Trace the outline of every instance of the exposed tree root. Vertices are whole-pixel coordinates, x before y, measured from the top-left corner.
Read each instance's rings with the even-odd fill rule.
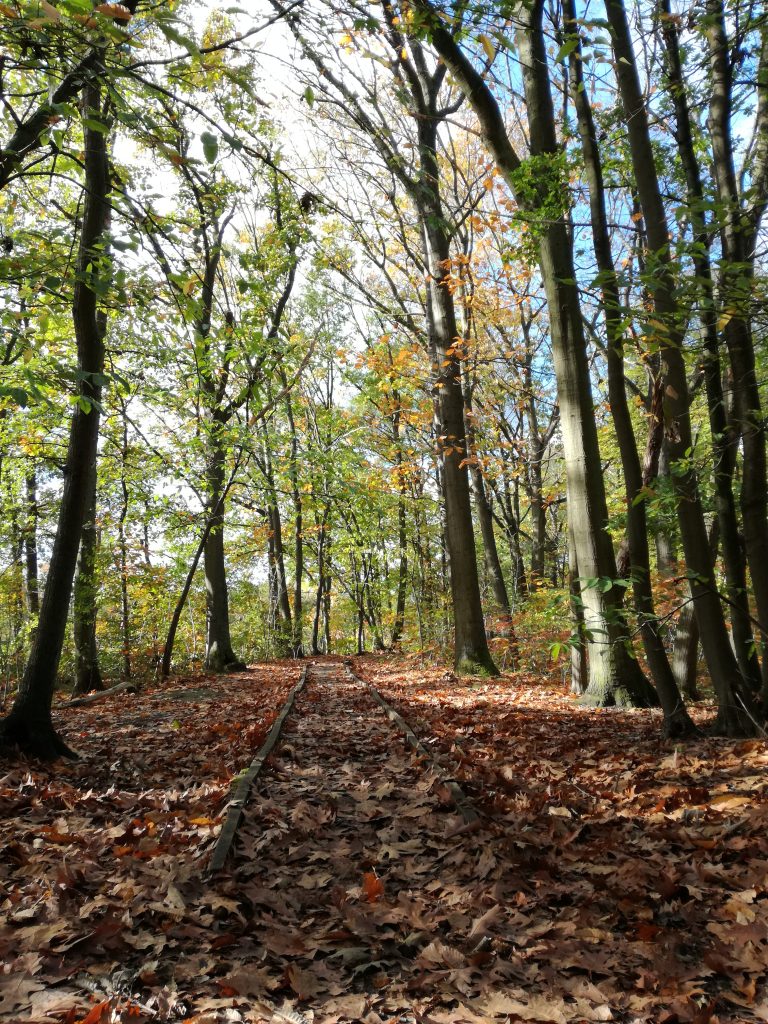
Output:
[[[20,752],[29,756],[43,761],[52,762],[62,757],[72,760],[78,760],[80,756],[68,746],[50,722],[28,720],[12,712],[6,718],[0,721],[0,751],[6,750],[10,753]]]

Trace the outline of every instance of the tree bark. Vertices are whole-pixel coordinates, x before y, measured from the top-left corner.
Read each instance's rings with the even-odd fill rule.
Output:
[[[85,178],[83,208],[72,309],[80,379],[78,401],[71,420],[64,483],[54,543],[38,623],[38,628],[16,699],[8,717],[0,723],[0,744],[18,747],[36,756],[48,759],[74,755],[54,729],[51,717],[51,704],[66,626],[81,535],[87,509],[90,476],[96,464],[99,429],[99,407],[104,359],[105,318],[98,311],[98,296],[102,294],[110,274],[102,244],[109,224],[109,172],[105,132],[83,125]],[[83,91],[83,105],[87,119],[100,117],[100,89],[91,82]]]
[[[302,590],[304,566],[303,537],[303,506],[299,484],[298,461],[298,436],[290,392],[286,396],[286,413],[289,425],[291,442],[288,473],[291,484],[291,492],[294,511],[294,578],[293,629],[292,652],[294,657],[299,658],[303,657],[303,605]],[[287,388],[288,384],[284,371],[280,368],[282,387]]]
[[[96,633],[98,606],[98,582],[96,568],[98,537],[96,522],[97,494],[96,468],[94,464],[89,482],[89,493],[86,516],[82,531],[77,567],[74,584],[73,619],[73,631],[76,661],[74,696],[104,689],[99,663]]]
[[[482,538],[486,569],[497,610],[508,619],[511,614],[511,606],[503,574],[496,541],[492,512],[486,491],[483,473],[477,456],[473,418],[473,397],[471,384],[467,379],[464,389],[464,405],[466,440],[468,454],[471,486],[477,520]]]
[[[130,605],[128,589],[128,562],[126,530],[126,524],[129,508],[129,494],[127,480],[128,448],[128,427],[125,404],[123,401],[123,414],[121,456],[121,476],[120,480],[122,501],[118,521],[118,535],[120,566],[121,621],[122,643],[123,675],[126,680],[131,678],[131,634]]]
[[[207,620],[205,666],[212,672],[245,670],[245,664],[236,657],[232,648],[230,629],[228,591],[224,553],[225,485],[225,456],[217,431],[220,425],[216,423],[209,444],[207,478],[209,529],[203,552],[205,580]]]
[[[705,196],[682,72],[679,35],[667,0],[663,0],[662,30],[667,60],[667,76],[675,107],[677,144],[686,180],[687,199],[693,231],[693,262],[698,287],[704,351],[704,378],[714,458],[713,463],[716,508],[734,645],[740,671],[752,689],[759,687],[760,667],[757,659],[749,610],[745,555],[741,539],[733,487],[738,441],[729,421],[728,408],[723,390],[718,325],[718,310],[710,255],[711,231],[703,212]]]
[[[569,605],[571,616],[571,630],[573,639],[570,648],[571,692],[580,697],[588,687],[587,645],[585,641],[583,605],[579,581],[579,573],[573,532],[569,527],[568,555]]]
[[[39,513],[37,501],[37,476],[35,466],[27,474],[25,479],[26,499],[26,519],[24,528],[25,576],[25,602],[28,616],[35,619],[39,613],[39,578],[37,532]]]

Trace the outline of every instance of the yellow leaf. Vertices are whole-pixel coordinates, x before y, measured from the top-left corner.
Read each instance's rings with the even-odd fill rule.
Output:
[[[198,279],[196,277],[192,277],[185,282],[182,287],[183,294],[186,296],[190,296],[194,290],[198,283]]]
[[[496,53],[496,49],[490,38],[484,34],[480,34],[478,37],[482,45],[489,62],[494,60]]]

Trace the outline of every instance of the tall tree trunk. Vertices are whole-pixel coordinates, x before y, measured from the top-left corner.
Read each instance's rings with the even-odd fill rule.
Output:
[[[128,589],[128,563],[126,525],[129,508],[129,494],[127,480],[128,450],[128,426],[125,403],[123,401],[122,408],[123,415],[121,455],[121,493],[122,501],[118,521],[118,532],[120,567],[121,618],[123,669],[123,678],[131,679],[131,636],[130,605]]]
[[[720,232],[722,243],[720,298],[724,324],[722,330],[729,356],[734,392],[735,422],[743,450],[742,477],[740,496],[744,542],[761,632],[763,652],[763,684],[768,698],[768,518],[768,477],[766,469],[766,427],[762,410],[750,316],[755,257],[752,227],[748,216],[742,211],[733,153],[732,117],[733,111],[733,68],[731,64],[731,43],[727,36],[723,0],[707,0],[705,30],[709,44],[710,66],[710,108],[708,126],[712,142],[713,166],[720,205]]]
[[[698,617],[706,660],[718,698],[718,729],[730,735],[753,733],[756,708],[730,647],[724,616],[717,589],[713,562],[708,544],[696,473],[690,463],[692,443],[688,387],[683,351],[684,341],[670,260],[669,231],[655,166],[646,110],[635,62],[635,55],[624,6],[621,0],[606,0],[606,10],[611,29],[615,61],[614,65],[623,105],[635,178],[654,264],[654,272],[650,284],[655,314],[654,329],[664,368],[664,409],[666,436],[675,470],[674,479],[678,500],[680,531]]]
[[[291,484],[291,492],[294,511],[294,585],[292,653],[295,658],[303,657],[303,613],[302,590],[304,566],[303,539],[303,506],[299,484],[298,461],[298,435],[293,410],[291,394],[286,393],[286,411],[291,437],[290,457],[288,473]],[[285,389],[288,385],[284,371],[280,369],[282,385]]]
[[[469,463],[471,486],[476,515],[481,534],[486,568],[497,610],[508,619],[511,614],[511,606],[503,574],[496,541],[492,511],[486,491],[483,475],[476,452],[472,402],[473,398],[471,382],[466,381],[464,391],[465,429]]]
[[[607,510],[585,338],[572,252],[572,243],[565,215],[536,219],[540,201],[532,196],[541,194],[548,203],[559,201],[565,184],[557,170],[561,150],[557,140],[542,26],[543,2],[536,0],[531,7],[518,9],[523,25],[518,40],[529,119],[531,157],[537,168],[535,172],[522,165],[509,140],[500,108],[486,81],[463,54],[452,35],[437,18],[430,27],[431,40],[467,96],[479,118],[485,139],[500,169],[517,196],[519,207],[530,215],[532,230],[537,240],[540,268],[546,292],[566,466],[569,521],[572,525],[579,570],[583,578],[607,581],[603,585],[582,587],[590,682],[585,698],[598,705],[654,703],[656,696],[627,650],[628,630],[621,610],[622,588],[610,584],[616,573],[612,541],[606,529]]]
[[[677,574],[677,550],[674,533],[664,525],[658,525],[654,532],[657,570],[662,578],[669,578]],[[663,443],[659,458],[658,475],[659,480],[669,480],[670,475],[668,444]]]
[[[318,541],[317,582],[311,643],[311,653],[315,655],[320,654],[320,629],[325,588],[325,558],[326,526],[328,511],[327,506],[323,513],[322,520],[317,524],[319,528]]]
[[[74,583],[73,618],[73,631],[76,661],[75,685],[72,694],[77,695],[104,689],[99,663],[96,637],[98,585],[96,566],[98,539],[96,520],[97,493],[96,488],[96,468],[94,464],[89,483],[90,490],[85,521],[82,531],[77,567]]]
[[[208,511],[210,527],[203,551],[206,594],[207,621],[205,667],[212,671],[238,671],[247,667],[235,655],[232,648],[230,629],[228,591],[224,551],[224,536],[225,504],[224,497],[225,475],[225,456],[218,433],[219,424],[215,424],[209,443],[207,475]]]
[[[691,595],[689,586],[689,599],[680,612],[675,633],[672,656],[672,668],[681,691],[686,698],[693,700],[701,699],[697,688],[698,656],[700,637],[699,623],[696,614],[696,605]],[[719,544],[719,522],[716,517],[709,530],[709,539],[713,560],[717,558],[717,551]]]
[[[603,314],[606,328],[609,401],[625,479],[628,550],[632,568],[632,585],[641,634],[649,666],[664,712],[664,733],[669,736],[692,734],[696,729],[686,711],[669,662],[655,612],[650,573],[650,557],[643,486],[644,480],[625,389],[622,314],[618,281],[613,260],[606,209],[602,166],[591,108],[583,79],[580,41],[577,34],[577,45],[570,58],[571,93],[577,115],[588,184],[594,249],[601,282]],[[648,474],[654,474],[658,464],[660,410],[652,407],[649,427]],[[567,32],[578,32],[575,0],[563,0]]]
[[[270,576],[275,630],[277,635],[277,652],[280,657],[286,657],[293,649],[293,632],[292,615],[285,566],[282,520],[278,499],[272,460],[271,442],[266,424],[262,421],[260,429],[261,441],[261,456],[259,464],[266,486],[266,497],[269,534],[269,554]]]
[[[50,759],[73,754],[56,732],[51,719],[51,704],[64,637],[82,529],[87,510],[90,476],[96,464],[99,427],[99,407],[104,359],[105,318],[98,312],[98,296],[103,294],[109,275],[108,262],[103,250],[104,235],[109,225],[109,179],[106,132],[88,126],[88,120],[101,118],[99,87],[92,83],[83,88],[85,181],[81,228],[73,300],[73,319],[77,348],[80,399],[71,419],[65,476],[55,538],[39,618],[38,629],[12,711],[0,724],[0,744],[17,746],[37,756]]]
[[[569,526],[568,556],[569,590],[569,604],[571,619],[572,640],[570,650],[571,692],[580,697],[588,687],[587,647],[584,635],[584,617],[578,566],[572,529]]]
[[[34,619],[39,613],[39,580],[37,533],[39,511],[37,501],[37,479],[36,470],[34,465],[26,475],[25,481],[26,497],[26,513],[24,530],[25,572],[25,599],[27,614]]]
[[[723,387],[718,334],[718,310],[710,256],[711,230],[704,216],[705,196],[682,72],[679,35],[667,0],[662,0],[665,17],[661,21],[667,60],[667,74],[674,103],[677,126],[676,140],[686,180],[687,198],[693,233],[693,260],[700,299],[704,354],[704,378],[714,458],[713,463],[716,508],[734,645],[740,671],[752,689],[759,687],[760,669],[756,655],[749,609],[745,556],[741,539],[733,487],[738,441],[729,420]]]
[[[439,173],[437,155],[437,126],[434,120],[419,121],[422,193],[419,208],[425,263],[428,269],[427,325],[433,361],[434,385],[437,390],[439,425],[438,437],[442,458],[446,545],[450,562],[451,591],[454,622],[454,663],[459,674],[499,674],[488,648],[481,601],[467,467],[467,450],[460,362],[454,345],[459,337],[454,303],[450,287],[450,248],[439,193]]]

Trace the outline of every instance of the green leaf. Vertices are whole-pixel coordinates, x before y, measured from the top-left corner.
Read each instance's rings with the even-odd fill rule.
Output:
[[[109,126],[100,121],[92,118],[84,118],[83,121],[84,126],[94,131],[102,133],[108,132]]]
[[[199,55],[199,48],[195,42],[187,36],[181,33],[170,25],[161,22],[159,26],[164,35],[171,41],[176,43],[186,49],[192,55]]]
[[[315,97],[314,91],[310,85],[308,85],[303,94],[303,98],[307,103],[310,108],[314,105]]]
[[[575,36],[568,39],[560,48],[555,58],[556,62],[564,62],[567,57],[579,46],[579,38]]]
[[[24,389],[16,387],[0,385],[0,398],[5,397],[12,399],[20,407],[25,408],[28,403],[28,394]]]
[[[203,152],[206,160],[209,164],[213,164],[217,158],[219,147],[218,139],[215,135],[209,132],[204,132],[200,135],[203,148]]]

